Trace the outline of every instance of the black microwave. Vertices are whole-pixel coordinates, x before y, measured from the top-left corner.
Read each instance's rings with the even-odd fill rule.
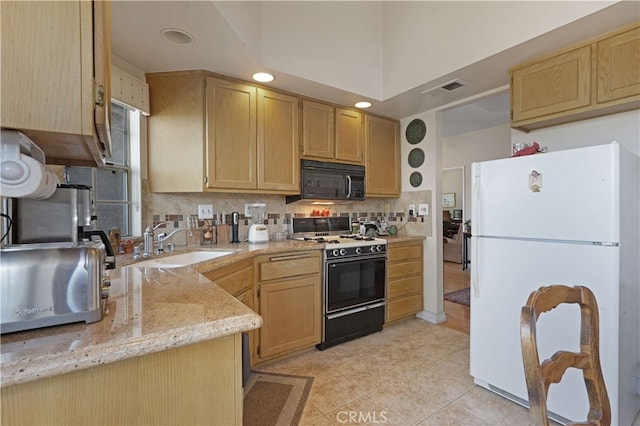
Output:
[[[299,201],[329,201],[333,202],[350,201],[360,201],[365,199],[365,170],[364,166],[304,160],[301,160],[301,182],[300,195],[286,196],[286,202],[289,203]]]

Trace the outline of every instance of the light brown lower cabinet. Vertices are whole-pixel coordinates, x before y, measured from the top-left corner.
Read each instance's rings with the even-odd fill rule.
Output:
[[[321,341],[321,251],[308,251],[306,252],[295,252],[260,256],[255,259],[256,285],[258,293],[259,313],[263,319],[263,325],[259,330],[259,344],[257,354],[258,362],[269,360],[296,351],[314,346]]]
[[[242,424],[243,389],[242,379],[241,333],[230,336],[124,360],[34,381],[1,388],[2,424],[56,425],[157,424]]]
[[[423,240],[387,244],[387,306],[385,323],[389,323],[415,314],[423,309]]]
[[[203,272],[203,275],[215,283],[248,307],[257,312],[255,297],[254,286],[254,270],[253,259],[247,259],[211,271]],[[249,337],[250,359],[250,364],[253,365],[256,360],[256,354],[258,334],[258,330],[252,330],[247,333]]]

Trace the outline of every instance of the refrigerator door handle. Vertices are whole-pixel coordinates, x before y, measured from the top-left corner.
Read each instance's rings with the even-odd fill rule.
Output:
[[[474,175],[474,181],[472,187],[474,203],[471,204],[475,206],[472,212],[473,220],[471,225],[475,227],[477,235],[479,235],[478,211],[480,206],[480,166],[478,163]],[[475,241],[473,248],[473,253],[472,257],[475,267],[472,267],[472,274],[471,281],[474,297],[479,297],[479,275],[478,271],[480,266],[478,249],[479,241],[477,236],[475,237],[471,236]]]
[[[476,266],[472,268],[473,273],[471,279],[471,283],[473,290],[474,297],[479,297],[479,268],[480,266],[478,244],[479,246],[479,241],[478,237],[471,237],[475,239],[474,250],[472,259]]]

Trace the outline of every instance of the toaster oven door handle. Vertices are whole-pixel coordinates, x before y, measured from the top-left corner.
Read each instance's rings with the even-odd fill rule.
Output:
[[[105,264],[106,262],[106,269],[116,269],[116,264],[115,255],[113,249],[109,240],[104,231],[98,230],[92,230],[88,231],[85,231],[86,235],[89,236],[96,235],[100,237],[105,247],[106,255]]]

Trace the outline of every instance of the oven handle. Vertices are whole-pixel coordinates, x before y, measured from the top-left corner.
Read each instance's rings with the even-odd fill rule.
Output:
[[[377,254],[355,256],[351,257],[339,258],[326,259],[325,262],[327,265],[334,266],[340,263],[373,260],[377,260],[382,259],[386,260],[387,258],[386,254],[376,253]]]
[[[292,260],[307,258],[311,257],[310,255],[306,254],[299,254],[295,255],[290,255],[280,256],[270,257],[269,260],[270,262],[274,262]]]
[[[386,302],[382,301],[380,302],[355,308],[348,310],[326,315],[327,319],[331,320],[337,318],[355,313],[360,312],[371,309],[380,307],[385,306]]]

